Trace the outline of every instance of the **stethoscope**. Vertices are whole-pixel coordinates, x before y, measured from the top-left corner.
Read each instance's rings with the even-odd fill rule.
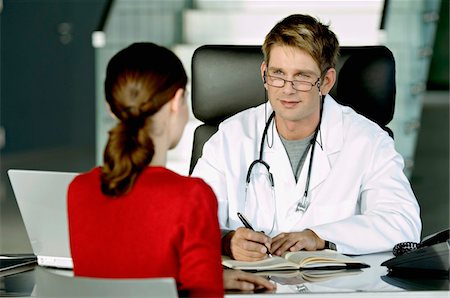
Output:
[[[308,146],[306,150],[311,146],[311,151],[308,170],[305,187],[305,190],[302,198],[297,205],[295,212],[302,212],[304,213],[309,206],[309,188],[311,176],[313,160],[314,158],[315,145],[317,140],[318,132],[319,134],[322,118],[324,98],[325,96],[321,95],[320,102],[320,113],[319,122],[315,130],[313,138],[311,140],[310,146]],[[255,165],[260,164],[266,168],[271,186],[272,193],[274,193],[274,181],[272,173],[270,171],[270,165],[263,160],[264,146],[265,139],[267,138],[267,134],[269,127],[275,116],[275,111],[273,111],[266,122],[264,130],[262,136],[260,146],[259,154],[259,158],[253,161],[250,165],[247,172],[246,179],[246,194],[247,192],[248,186],[250,183],[252,171]],[[320,145],[322,149],[322,144],[320,144]]]

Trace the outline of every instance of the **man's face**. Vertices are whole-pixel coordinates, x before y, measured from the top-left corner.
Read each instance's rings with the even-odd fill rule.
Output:
[[[277,116],[277,121],[293,122],[298,124],[307,123],[310,121],[317,121],[319,116],[320,102],[319,88],[317,87],[317,83],[320,76],[320,71],[319,67],[312,57],[304,51],[294,47],[274,45],[271,50],[269,64],[262,68],[266,73],[266,86],[269,100]],[[275,87],[277,78],[280,78],[291,81],[301,81],[306,83],[295,82],[295,88],[292,83],[286,81],[283,87]],[[300,91],[295,89],[305,90],[310,88],[310,91]]]

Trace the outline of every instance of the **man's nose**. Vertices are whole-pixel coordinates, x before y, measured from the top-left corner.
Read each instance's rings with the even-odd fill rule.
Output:
[[[296,91],[293,87],[293,82],[291,81],[285,81],[285,84],[283,88],[283,92],[286,94],[292,94],[296,92],[297,90]]]

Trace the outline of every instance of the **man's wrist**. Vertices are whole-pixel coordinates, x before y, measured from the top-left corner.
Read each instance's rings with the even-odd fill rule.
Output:
[[[327,240],[325,240],[325,244],[324,249],[337,250],[336,248],[336,244]]]

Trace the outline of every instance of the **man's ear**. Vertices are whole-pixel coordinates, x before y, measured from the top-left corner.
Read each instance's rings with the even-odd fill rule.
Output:
[[[261,65],[261,75],[265,88],[266,86],[266,81],[267,67],[265,61],[263,61]]]
[[[322,80],[320,85],[319,92],[323,95],[325,95],[329,93],[333,87],[336,81],[336,70],[333,68],[329,68],[331,69],[328,69],[324,76],[323,80]]]
[[[184,92],[185,94],[185,89],[181,88],[179,88],[176,92],[174,96],[170,101],[170,110],[176,112],[180,109],[180,107],[187,103],[185,103],[185,101]]]

